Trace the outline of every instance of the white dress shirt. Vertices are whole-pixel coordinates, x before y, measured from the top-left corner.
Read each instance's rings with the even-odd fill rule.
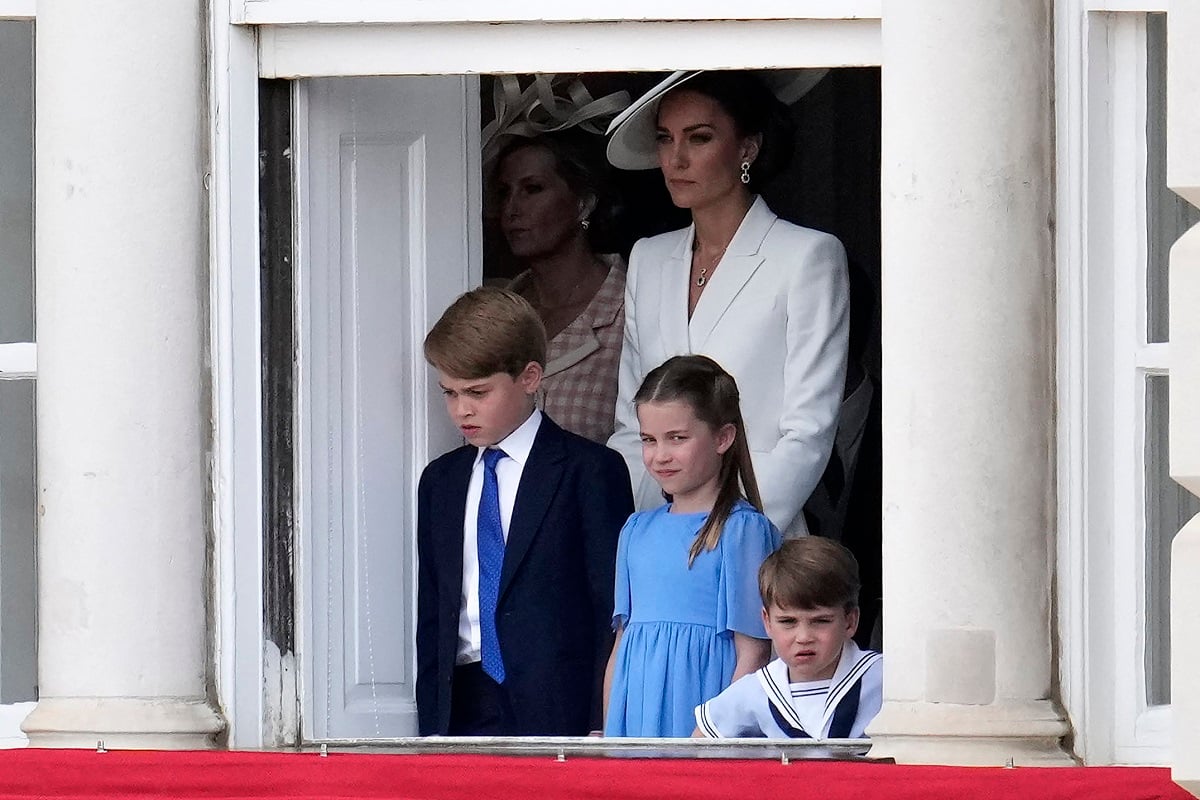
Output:
[[[479,574],[477,532],[478,509],[482,493],[484,468],[482,456],[485,448],[478,448],[467,492],[464,519],[462,589],[459,623],[459,639],[456,664],[461,665],[479,661],[481,657],[479,614]],[[542,420],[542,413],[535,409],[528,419],[495,446],[507,455],[498,461],[496,467],[500,513],[503,536],[507,540],[515,501],[521,477]]]

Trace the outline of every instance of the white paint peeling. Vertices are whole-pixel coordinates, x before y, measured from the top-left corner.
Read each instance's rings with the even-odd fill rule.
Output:
[[[263,726],[263,743],[268,746],[287,747],[297,745],[299,729],[299,702],[295,653],[281,653],[274,642],[264,642],[263,656],[264,682],[263,706],[265,711]]]

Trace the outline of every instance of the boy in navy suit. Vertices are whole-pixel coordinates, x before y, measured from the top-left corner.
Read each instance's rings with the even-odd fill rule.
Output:
[[[546,333],[533,307],[513,292],[486,287],[463,294],[443,315],[425,339],[425,357],[437,371],[448,413],[468,444],[431,461],[421,476],[418,493],[417,705],[421,735],[583,735],[599,727],[601,686],[612,639],[615,554],[620,528],[633,510],[630,478],[623,460],[616,452],[559,428],[535,403],[546,359]]]

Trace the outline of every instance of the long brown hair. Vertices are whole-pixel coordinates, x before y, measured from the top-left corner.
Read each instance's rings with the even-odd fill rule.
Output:
[[[714,506],[698,533],[689,551],[689,568],[702,551],[716,549],[724,526],[738,500],[745,498],[761,513],[763,506],[752,464],[743,421],[736,382],[715,360],[703,355],[674,356],[647,374],[634,398],[635,405],[651,402],[681,402],[690,407],[697,418],[716,431],[726,425],[733,425],[735,432],[733,444],[722,456],[718,493]]]

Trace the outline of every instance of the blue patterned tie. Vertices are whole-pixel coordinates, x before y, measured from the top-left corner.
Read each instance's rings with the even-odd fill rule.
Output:
[[[487,448],[483,455],[484,471],[482,492],[478,509],[477,530],[477,542],[479,573],[479,619],[481,639],[481,655],[483,672],[500,684],[505,681],[505,672],[496,629],[496,609],[505,545],[501,520],[496,465],[506,454],[498,448]]]

